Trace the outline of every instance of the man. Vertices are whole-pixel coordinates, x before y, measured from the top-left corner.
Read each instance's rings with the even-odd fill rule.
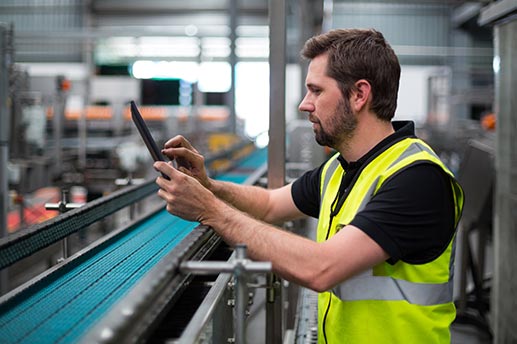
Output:
[[[335,30],[307,40],[302,53],[310,62],[306,82],[307,93],[299,107],[300,111],[307,112],[318,143],[334,148],[338,153],[320,167],[308,172],[292,184],[273,190],[212,180],[207,176],[202,156],[180,135],[165,143],[164,155],[187,162],[176,171],[171,164],[156,162],[155,168],[169,176],[170,182],[158,176],[159,196],[167,201],[167,209],[170,213],[211,226],[230,245],[245,243],[253,259],[272,262],[274,271],[284,278],[319,292],[318,323],[318,339],[320,343],[441,343],[450,341],[449,326],[456,316],[452,298],[453,248],[455,229],[461,214],[463,195],[461,188],[449,171],[426,144],[415,137],[412,122],[391,122],[395,112],[400,72],[398,59],[382,35],[374,30]],[[308,215],[319,218],[316,242],[269,225]]]

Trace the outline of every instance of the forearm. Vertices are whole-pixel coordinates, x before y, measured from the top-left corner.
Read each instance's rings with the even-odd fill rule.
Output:
[[[219,198],[230,204],[234,207],[243,212],[249,214],[257,219],[263,220],[268,210],[266,206],[268,203],[269,197],[268,190],[257,186],[243,185],[223,181],[211,180],[210,190]]]

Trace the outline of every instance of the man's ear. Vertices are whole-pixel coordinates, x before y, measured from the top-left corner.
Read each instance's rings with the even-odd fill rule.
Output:
[[[371,86],[368,81],[364,79],[357,80],[354,85],[355,87],[351,94],[351,105],[356,112],[359,112],[365,108],[365,106],[369,106],[371,91]]]

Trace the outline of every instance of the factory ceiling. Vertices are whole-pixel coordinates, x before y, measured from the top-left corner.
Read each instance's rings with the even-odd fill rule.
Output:
[[[26,0],[3,0],[0,6],[0,22],[14,23],[14,48],[17,62],[83,62],[89,59],[88,55],[93,52],[93,61],[105,58],[104,62],[122,62],[139,58],[138,53],[154,59],[170,58],[189,59],[198,54],[201,58],[224,59],[228,56],[229,38],[231,34],[231,18],[229,9],[234,3],[236,15],[234,23],[239,58],[264,60],[268,57],[269,18],[268,10],[269,0],[150,0],[146,1],[132,0],[71,0],[65,3],[58,0],[41,0],[36,3]],[[470,26],[476,30],[475,18],[481,8],[490,1],[436,0],[415,0],[394,2],[385,0],[287,0],[287,29],[288,61],[296,61],[302,42],[308,37],[332,26],[332,17],[373,6],[381,7],[392,6],[394,11],[400,11],[407,15],[454,10],[452,16],[456,26]]]

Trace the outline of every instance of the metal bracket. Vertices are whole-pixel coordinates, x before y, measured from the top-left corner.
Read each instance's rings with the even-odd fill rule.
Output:
[[[240,344],[245,343],[245,322],[249,296],[247,280],[250,274],[271,272],[272,268],[272,262],[253,262],[246,258],[246,245],[238,244],[235,248],[235,258],[230,261],[187,261],[180,264],[180,270],[185,273],[190,273],[200,275],[219,273],[233,273],[235,284],[234,283],[235,295],[235,302],[234,333],[235,331],[234,343]]]

